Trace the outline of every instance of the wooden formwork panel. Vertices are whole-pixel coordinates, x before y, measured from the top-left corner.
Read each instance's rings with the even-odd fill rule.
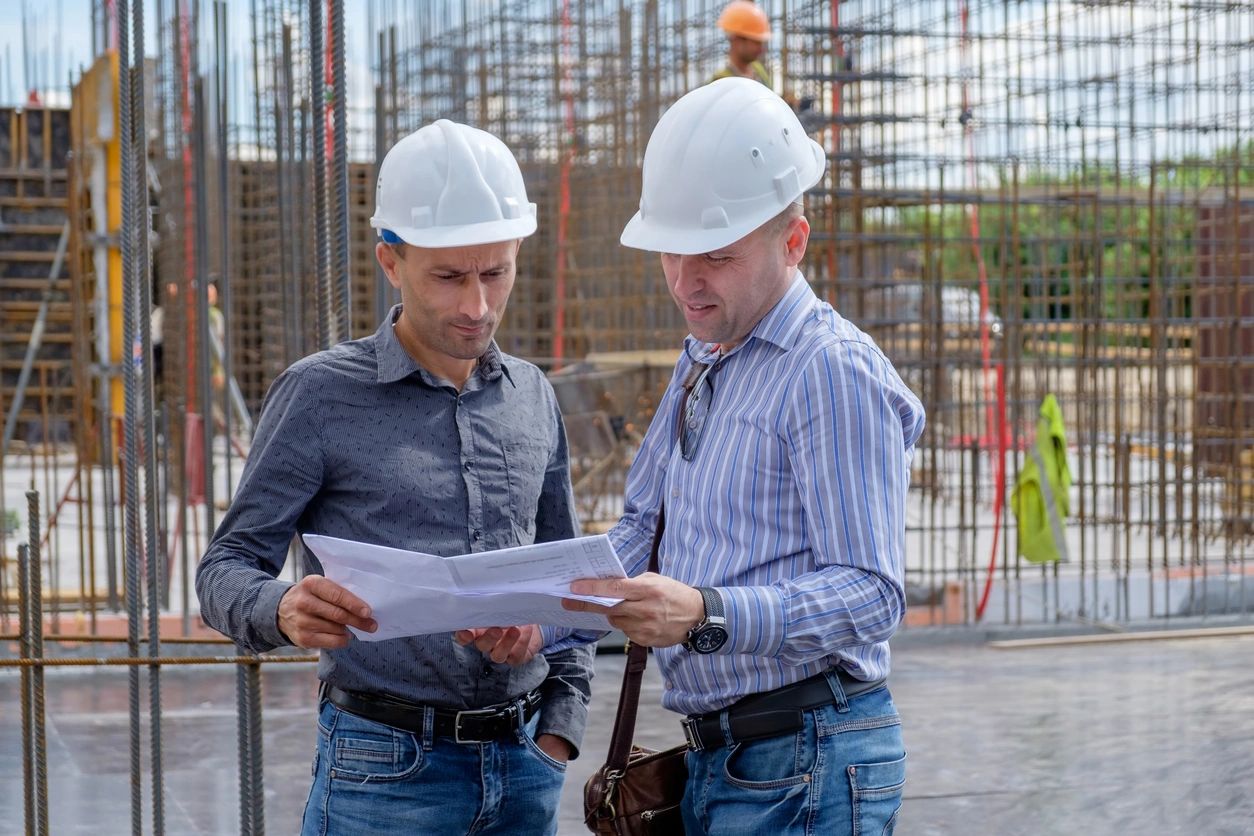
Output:
[[[1,108],[0,113],[0,169],[28,170],[33,169],[53,170],[64,173],[70,148],[70,114],[69,110],[46,108],[31,108],[25,109]]]
[[[564,361],[579,360],[589,353],[678,347],[687,329],[667,293],[656,256],[621,247],[618,241],[623,226],[638,204],[640,173],[638,167],[573,166],[567,176],[568,207],[565,219],[565,243],[559,250],[562,198],[562,177],[560,164],[527,162],[521,164],[529,199],[537,205],[538,231],[522,243],[516,281],[497,340],[506,352],[541,361],[557,357],[559,340]],[[560,300],[558,282],[559,258],[562,262]]]
[[[65,167],[70,148],[69,111],[38,108],[23,110],[0,108],[0,389],[4,391],[3,408],[5,414],[16,387],[41,305],[46,293],[49,301],[44,332],[21,409],[16,438],[41,441],[46,435],[68,440],[75,417],[72,365],[73,311],[67,259],[57,276],[49,280],[66,215],[67,175]]]
[[[1198,321],[1196,351],[1195,432],[1198,460],[1208,464],[1236,461],[1246,448],[1254,448],[1254,247],[1254,201],[1231,201],[1219,206],[1199,208],[1197,226],[1197,282],[1194,294],[1194,319]]]
[[[234,372],[251,407],[257,409],[270,383],[289,362],[317,350],[317,300],[314,221],[311,212],[297,211],[301,223],[283,225],[278,210],[278,192],[275,163],[266,161],[232,161],[230,175],[234,183],[231,234],[233,261],[231,328]],[[352,164],[348,170],[348,221],[352,335],[357,338],[373,332],[378,324],[375,311],[374,232],[368,223],[373,210],[374,168],[371,164]],[[277,345],[277,323],[295,323],[302,332],[293,346]],[[290,254],[286,261],[279,257],[283,250]],[[292,294],[293,285],[303,292]]]
[[[229,312],[233,372],[252,410],[256,414],[269,384],[286,365],[283,347],[275,345],[274,323],[283,322],[280,251],[280,228],[277,208],[277,188],[274,162],[234,161],[229,174],[236,186],[232,191],[231,251],[233,255],[233,273],[231,283],[232,308]]]
[[[375,170],[373,164],[354,164],[349,167],[348,173],[350,274],[352,335],[356,338],[372,333],[378,326],[375,303],[377,292],[374,245],[377,238],[369,223],[374,207]]]

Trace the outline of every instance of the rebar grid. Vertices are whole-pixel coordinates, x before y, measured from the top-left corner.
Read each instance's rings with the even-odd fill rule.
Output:
[[[928,408],[928,427],[913,460],[905,571],[912,623],[1120,624],[1141,619],[1250,617],[1249,544],[1254,533],[1254,185],[1254,4],[850,0],[763,1],[776,33],[765,56],[777,88],[828,155],[828,174],[806,199],[812,233],[803,269],[818,294],[873,336]],[[403,135],[440,117],[466,122],[499,135],[519,156],[541,226],[524,244],[500,346],[550,368],[566,418],[581,509],[590,528],[611,524],[621,507],[622,479],[685,331],[653,255],[619,248],[618,235],[638,204],[642,152],[660,113],[725,62],[716,0],[522,0],[407,4],[370,0],[365,22],[319,0],[251,0],[237,8],[251,38],[228,45],[232,28],[193,17],[218,3],[160,2],[150,107],[140,75],[122,73],[129,206],[121,241],[129,247],[125,363],[102,356],[106,274],[93,272],[92,241],[118,232],[93,225],[90,201],[71,195],[74,358],[43,352],[5,469],[21,464],[46,480],[47,524],[31,541],[47,561],[51,617],[83,609],[91,620],[126,607],[137,623],[148,598],[147,656],[129,634],[127,657],[85,663],[150,665],[149,713],[160,717],[158,666],[184,660],[161,655],[160,609],[179,610],[190,634],[190,574],[247,450],[225,392],[214,389],[205,282],[217,278],[228,325],[223,364],[254,418],[270,383],[289,363],[340,338],[369,332],[395,296],[375,272],[370,214],[377,157]],[[46,271],[48,231],[67,178],[50,165],[58,152],[41,137],[0,163],[0,237],[5,375],[28,338],[31,282]],[[1037,566],[1020,558],[1010,498],[1035,437],[1037,410],[1048,393],[1062,404],[1073,476],[1068,563]],[[259,666],[239,660],[241,831],[262,832]],[[64,412],[87,417],[77,431],[76,483],[59,483],[55,429]],[[154,405],[147,297],[165,307],[165,368]],[[373,100],[359,102],[353,75],[327,75],[327,55],[369,66]],[[93,176],[85,138],[76,134],[71,168],[79,188]],[[150,202],[158,211],[152,271],[139,230]],[[81,512],[78,545],[59,545],[69,502]],[[131,0],[133,50],[143,56],[142,3]],[[128,380],[125,414],[112,414],[109,386]]]

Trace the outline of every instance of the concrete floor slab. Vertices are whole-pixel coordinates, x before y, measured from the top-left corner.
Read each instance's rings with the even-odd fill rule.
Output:
[[[905,634],[894,648],[893,690],[902,714],[910,758],[906,799],[897,833],[978,836],[1077,834],[1254,834],[1254,668],[1249,665],[1254,638],[1244,637],[1004,650],[966,641],[918,641]],[[49,671],[47,679],[51,833],[124,833],[130,830],[129,742],[126,673],[115,669]],[[162,678],[166,832],[170,834],[227,834],[239,832],[234,675],[221,668],[166,668]],[[266,826],[270,833],[296,833],[308,785],[314,730],[315,675],[312,666],[275,666],[264,669]],[[561,834],[583,833],[580,788],[606,752],[624,657],[601,654],[583,757],[571,764],[562,804]],[[6,671],[0,681],[0,833],[21,833],[22,808],[18,676]],[[646,746],[667,746],[681,741],[676,717],[659,708],[660,680],[652,667],[646,676],[637,740]],[[150,800],[151,784],[145,771],[144,798]],[[147,731],[141,750],[147,770]],[[145,682],[140,704],[149,704]]]

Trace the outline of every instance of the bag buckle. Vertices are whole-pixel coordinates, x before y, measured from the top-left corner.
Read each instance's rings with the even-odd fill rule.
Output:
[[[694,718],[686,717],[681,720],[681,725],[688,748],[693,751],[702,751],[704,746],[697,730],[697,720]]]
[[[504,708],[493,708],[473,710],[461,710],[456,713],[454,720],[454,738],[456,743],[463,744],[478,743],[483,742],[485,738],[477,738],[463,737],[462,732],[463,719],[490,719],[503,718],[508,720],[512,725],[516,725],[512,720],[519,714],[516,702]]]
[[[626,772],[622,770],[605,769],[603,773],[605,781],[605,789],[601,804],[609,819],[617,818],[617,812],[614,801],[618,783]]]

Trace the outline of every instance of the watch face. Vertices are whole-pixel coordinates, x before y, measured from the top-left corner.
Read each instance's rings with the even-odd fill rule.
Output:
[[[700,653],[711,653],[717,651],[726,641],[728,637],[727,631],[723,627],[715,626],[708,626],[696,634],[692,640],[693,649]]]

